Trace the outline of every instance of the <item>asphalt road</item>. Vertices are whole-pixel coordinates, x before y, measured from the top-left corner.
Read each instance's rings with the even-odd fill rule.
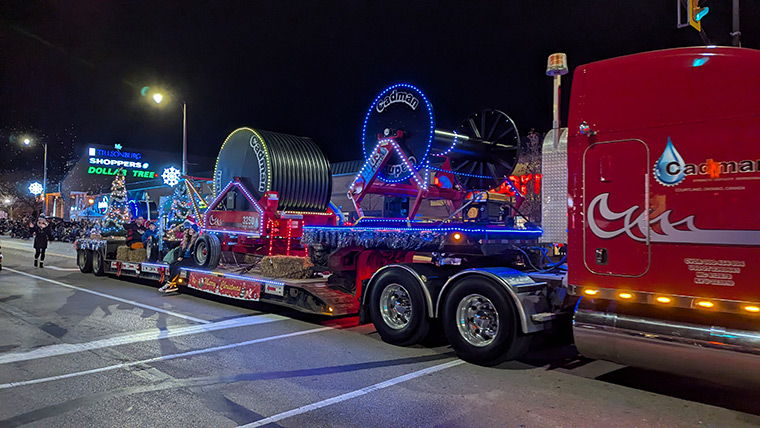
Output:
[[[76,268],[71,244],[52,243],[44,269],[33,268],[31,242],[0,238],[5,259],[0,277],[0,427],[234,427],[238,426],[333,427],[407,426],[412,427],[760,427],[760,391],[746,391],[670,375],[578,358],[572,347],[538,343],[525,359],[490,368],[471,365],[455,358],[447,346],[394,347],[381,341],[371,325],[356,326],[356,318],[328,320],[252,303],[243,304],[194,294],[164,296],[156,291],[157,285],[81,274]]]

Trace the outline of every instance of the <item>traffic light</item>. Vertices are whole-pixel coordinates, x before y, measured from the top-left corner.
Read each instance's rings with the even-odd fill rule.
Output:
[[[708,7],[704,5],[708,2],[705,0],[688,0],[688,4],[689,24],[698,31],[701,31],[701,19],[710,12]]]

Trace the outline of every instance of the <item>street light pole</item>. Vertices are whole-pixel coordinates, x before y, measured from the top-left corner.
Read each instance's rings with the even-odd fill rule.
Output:
[[[187,157],[187,129],[186,122],[187,124],[186,104],[184,101],[182,105],[183,117],[183,149],[182,172],[183,177],[186,175]]]
[[[165,91],[165,93],[172,97],[178,104],[181,104],[181,106],[183,117],[183,145],[182,168],[181,172],[184,177],[187,172],[186,167],[187,169],[187,105],[185,101],[181,101],[170,91]],[[159,92],[155,92],[152,97],[156,104],[160,104],[163,100],[163,95]]]
[[[43,213],[47,216],[47,195],[46,191],[47,175],[47,143],[43,141],[44,153],[44,162],[43,185]]]
[[[43,201],[43,214],[47,215],[47,195],[46,191],[47,175],[47,142],[43,141],[41,143],[44,149],[44,160],[43,183],[43,189],[42,193]],[[23,145],[30,146],[35,139],[29,137],[23,138]]]

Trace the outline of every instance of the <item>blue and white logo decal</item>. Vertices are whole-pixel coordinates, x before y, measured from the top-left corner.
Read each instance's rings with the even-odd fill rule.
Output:
[[[665,186],[674,186],[679,184],[685,177],[684,168],[685,170],[685,162],[674,146],[669,136],[668,138],[666,148],[660,157],[656,162],[654,166],[654,176],[659,183]]]

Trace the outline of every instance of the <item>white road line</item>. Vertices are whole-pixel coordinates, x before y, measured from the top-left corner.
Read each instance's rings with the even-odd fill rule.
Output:
[[[185,319],[203,324],[211,323],[211,321],[205,320],[187,315],[167,310],[153,306],[129,300],[80,287],[75,286],[51,279],[38,276],[6,267],[5,270],[40,280],[52,283],[57,285],[91,294],[139,307],[162,313],[176,317]]]
[[[49,265],[45,268],[48,268],[52,270],[61,271],[79,271],[79,268],[64,268],[56,266],[51,266]]]
[[[259,343],[319,332],[334,329],[331,327],[323,327],[314,329],[278,335],[225,345],[181,353],[168,355],[137,361],[78,372],[38,379],[0,384],[0,390],[16,387],[42,383],[98,373],[139,365],[186,357],[240,347]]]
[[[164,330],[152,330],[82,343],[65,343],[46,346],[26,351],[0,354],[0,364],[31,360],[75,353],[141,342],[166,339],[176,337],[234,328],[291,319],[283,316],[267,314],[236,318],[209,324],[194,325]]]
[[[462,360],[456,360],[434,366],[404,375],[357,390],[328,399],[314,403],[256,421],[249,424],[243,425],[237,428],[250,428],[263,426],[272,423],[291,417],[354,398],[410,380],[421,376],[459,365],[465,362]]]

